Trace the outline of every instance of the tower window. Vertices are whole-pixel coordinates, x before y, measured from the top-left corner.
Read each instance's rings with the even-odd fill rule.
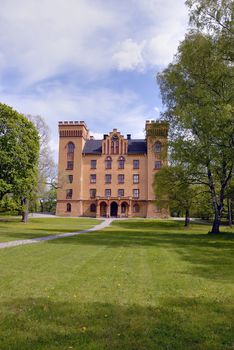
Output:
[[[71,142],[70,141],[67,145],[67,169],[72,170],[74,165],[74,151],[75,147],[73,143]]]
[[[162,149],[162,145],[161,142],[156,142],[154,145],[154,152],[156,153],[160,153]]]
[[[72,199],[73,191],[72,189],[67,189],[66,192],[66,199]]]
[[[155,169],[161,169],[162,164],[160,160],[159,161],[155,161]]]
[[[67,206],[66,210],[67,212],[71,212],[71,204],[69,203],[67,203],[66,208]]]
[[[68,175],[68,182],[71,183],[73,182],[73,175]]]

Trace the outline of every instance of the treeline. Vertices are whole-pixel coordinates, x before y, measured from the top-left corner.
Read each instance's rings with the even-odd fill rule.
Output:
[[[22,215],[22,221],[26,222],[28,218],[28,211],[47,211],[54,212],[56,204],[56,190],[55,192],[57,170],[51,154],[52,154],[49,143],[49,130],[44,120],[41,116],[26,116],[19,113],[8,106],[0,103],[0,212],[17,213]]]
[[[169,206],[177,211],[184,211],[186,215],[185,225],[189,224],[190,211],[194,210],[202,216],[210,217],[212,212],[213,222],[211,233],[219,233],[221,221],[226,215],[230,225],[232,221],[234,194],[233,174],[234,170],[234,17],[234,2],[230,0],[187,0],[187,4],[190,11],[190,28],[184,39],[180,44],[174,59],[163,72],[159,73],[157,77],[165,109],[161,117],[170,123],[169,166],[163,169],[155,177],[155,190],[157,202],[163,206]]]

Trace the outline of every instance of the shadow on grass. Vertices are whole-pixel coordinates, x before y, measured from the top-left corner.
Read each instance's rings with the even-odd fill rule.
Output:
[[[234,233],[227,233],[220,235],[199,234],[200,226],[195,226],[190,232],[177,222],[174,229],[168,228],[171,223],[153,223],[149,222],[145,224],[142,222],[137,223],[128,221],[130,222],[123,222],[118,226],[117,222],[111,227],[103,231],[97,231],[92,233],[49,241],[48,244],[72,244],[70,245],[104,246],[108,248],[117,248],[121,247],[138,249],[139,248],[155,248],[155,256],[157,255],[158,249],[162,248],[172,252],[172,254],[178,254],[180,259],[190,263],[188,273],[195,274],[208,279],[215,279],[229,283],[233,280],[233,253]]]
[[[17,299],[1,304],[2,315],[0,326],[1,337],[0,342],[1,350],[9,349],[14,350],[62,349],[97,350],[156,350],[180,350],[184,349],[197,350],[214,350],[231,349],[232,335],[230,331],[233,318],[231,307],[222,302],[216,303],[194,298],[176,298],[165,300],[159,307],[145,307],[136,305],[126,306],[104,303],[86,303],[77,301],[67,302],[55,302],[45,298],[38,299],[32,298],[30,299]]]

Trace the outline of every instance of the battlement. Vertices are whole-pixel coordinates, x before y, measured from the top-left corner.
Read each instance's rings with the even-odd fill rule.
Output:
[[[168,136],[169,123],[163,120],[146,120],[146,124],[145,126],[147,137],[153,137],[157,136],[166,137]]]
[[[87,129],[88,129],[86,123],[83,121],[59,121],[58,123],[59,127],[62,126],[83,126]]]
[[[162,120],[146,120],[146,124],[152,124],[163,125],[164,126],[169,124],[165,121],[163,120]]]

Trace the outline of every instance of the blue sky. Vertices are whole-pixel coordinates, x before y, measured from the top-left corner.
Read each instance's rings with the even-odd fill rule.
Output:
[[[42,115],[51,129],[51,146],[56,155],[58,141],[57,134],[57,124],[59,120],[85,120],[92,134],[97,138],[117,127],[123,134],[130,133],[135,137],[143,137],[145,119],[157,119],[162,108],[159,90],[155,79],[157,72],[161,70],[171,61],[179,43],[184,37],[188,20],[188,13],[183,0],[13,0],[0,0],[0,84],[1,102],[6,103],[23,114]]]

